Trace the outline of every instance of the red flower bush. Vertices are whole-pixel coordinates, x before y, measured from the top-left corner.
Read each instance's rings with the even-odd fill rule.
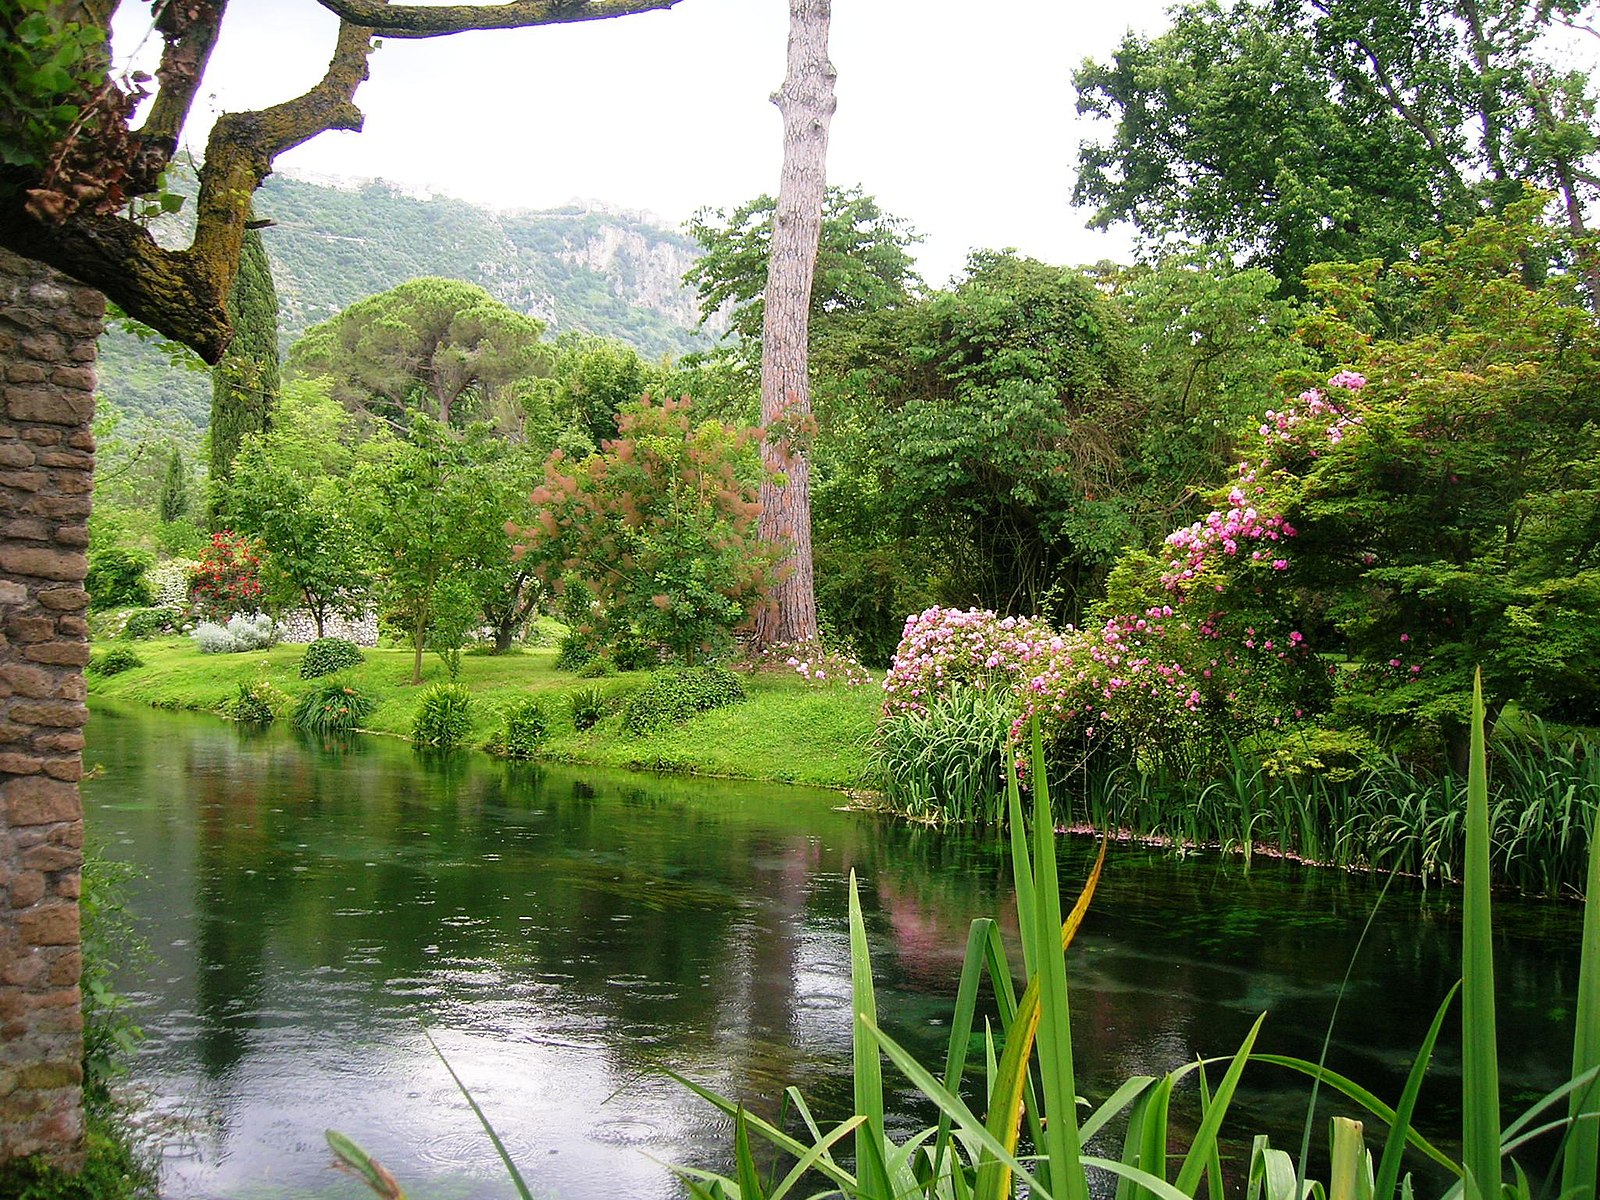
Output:
[[[243,536],[225,530],[213,534],[197,565],[191,573],[189,590],[191,603],[198,614],[212,620],[219,620],[240,612],[252,612],[259,609],[263,590],[260,574],[261,554],[259,544]]]

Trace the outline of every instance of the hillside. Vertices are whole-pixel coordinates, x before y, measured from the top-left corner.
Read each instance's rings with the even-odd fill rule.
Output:
[[[576,330],[625,340],[649,358],[682,353],[704,341],[690,330],[697,316],[694,293],[681,282],[698,251],[692,240],[633,215],[576,206],[549,211],[498,212],[452,198],[415,198],[379,180],[346,188],[273,175],[256,196],[257,216],[275,223],[264,231],[280,301],[280,339],[284,348],[310,326],[355,301],[421,275],[441,275],[478,283],[510,306],[546,322],[548,336]],[[173,366],[167,354],[115,328],[100,340],[100,393],[134,413],[179,416],[200,428],[207,420],[210,398],[209,375]],[[186,231],[175,225],[156,233],[164,241],[182,242]]]

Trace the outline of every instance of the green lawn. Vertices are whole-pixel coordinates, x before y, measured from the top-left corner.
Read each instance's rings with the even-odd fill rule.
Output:
[[[555,649],[531,649],[501,657],[464,655],[461,678],[476,700],[474,732],[468,744],[479,747],[499,726],[501,712],[514,701],[529,696],[545,696],[553,727],[543,755],[554,760],[788,782],[844,789],[867,787],[865,752],[882,700],[881,687],[873,683],[852,689],[841,684],[813,685],[788,672],[739,673],[750,696],[747,701],[642,737],[627,732],[615,711],[588,732],[574,730],[566,696],[580,688],[598,686],[617,704],[649,678],[642,671],[588,681],[554,667]],[[297,699],[310,685],[298,676],[304,646],[279,646],[267,651],[206,655],[187,637],[97,644],[97,653],[110,644],[132,646],[145,665],[106,678],[88,676],[91,707],[96,696],[176,709],[217,710],[245,683],[264,675],[275,687]],[[402,649],[365,650],[366,664],[346,675],[377,704],[365,727],[373,732],[408,736],[422,689],[409,685],[412,652]],[[425,665],[425,684],[447,679],[443,663],[430,656]]]

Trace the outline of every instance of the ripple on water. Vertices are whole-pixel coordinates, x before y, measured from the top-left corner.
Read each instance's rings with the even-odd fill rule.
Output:
[[[655,1125],[642,1120],[621,1118],[596,1123],[587,1132],[588,1139],[604,1145],[624,1147],[650,1145],[662,1141],[662,1135]]]

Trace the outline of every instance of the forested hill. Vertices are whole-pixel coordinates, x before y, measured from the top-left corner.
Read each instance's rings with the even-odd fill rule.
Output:
[[[689,330],[697,316],[694,294],[681,280],[699,251],[693,240],[634,215],[577,206],[541,212],[498,212],[455,199],[414,197],[380,181],[354,186],[330,186],[274,175],[254,197],[258,217],[275,222],[263,232],[280,301],[280,340],[284,348],[308,327],[357,300],[418,276],[439,275],[475,282],[512,307],[545,321],[549,335],[573,330],[620,338],[651,358],[684,352],[702,341]],[[132,412],[206,424],[210,399],[209,376],[172,365],[165,354],[117,329],[101,338],[100,393]]]

